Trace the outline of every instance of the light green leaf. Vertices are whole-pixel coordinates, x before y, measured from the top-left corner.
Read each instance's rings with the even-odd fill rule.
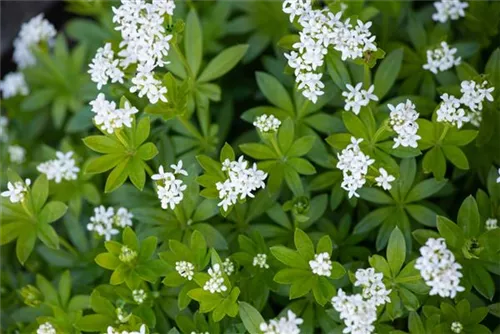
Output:
[[[239,62],[246,52],[248,48],[248,45],[237,45],[232,47],[231,47],[224,50],[208,63],[208,64],[198,79],[199,82],[206,82],[211,81],[220,77],[228,72]]]
[[[185,28],[184,48],[187,61],[195,78],[197,76],[201,63],[203,55],[203,38],[201,26],[196,10],[192,8],[187,16]]]

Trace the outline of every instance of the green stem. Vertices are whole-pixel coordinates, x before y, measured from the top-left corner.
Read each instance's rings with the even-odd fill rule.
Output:
[[[306,110],[310,103],[310,100],[308,99],[306,99],[299,111],[297,117],[299,119],[301,118],[303,114]]]
[[[443,132],[442,132],[440,137],[438,141],[439,144],[443,141],[446,135],[450,128],[450,125],[449,124],[445,124],[444,127]]]
[[[201,135],[198,131],[188,120],[181,116],[178,116],[177,118],[186,129],[198,139],[203,139],[202,135]]]
[[[148,164],[144,163],[145,169],[148,175],[151,177],[154,173],[150,166]]]
[[[129,147],[128,141],[126,139],[122,133],[121,129],[117,129],[114,133],[115,135],[122,144],[127,148]]]
[[[76,249],[66,240],[63,237],[59,236],[59,241],[63,247],[65,247],[69,252],[78,257],[79,255]]]
[[[194,80],[195,78],[193,73],[184,55],[181,51],[177,43],[173,43],[173,47],[176,52],[177,53],[187,72],[189,77],[193,79]]]
[[[385,122],[383,126],[379,128],[375,134],[374,135],[372,139],[372,144],[376,144],[378,140],[379,137],[386,131],[391,131],[391,129],[387,124],[387,122]]]
[[[180,205],[177,205],[173,210],[176,217],[183,228],[185,227],[187,222],[186,217],[182,208]]]
[[[283,155],[279,147],[278,143],[276,139],[276,134],[272,134],[274,135],[270,136],[270,141],[273,147],[277,153],[278,153],[279,157],[283,157]]]

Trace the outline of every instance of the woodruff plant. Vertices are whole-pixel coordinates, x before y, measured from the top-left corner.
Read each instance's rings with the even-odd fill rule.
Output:
[[[156,0],[118,1],[68,1],[65,8],[75,15],[59,31],[41,14],[22,24],[14,45],[13,60],[18,69],[4,75],[0,85],[3,100],[0,119],[1,163],[1,331],[7,333],[67,334],[74,333],[141,334],[154,333],[281,333],[390,333],[498,333],[498,280],[500,273],[500,53],[500,1],[439,0],[435,2],[307,0],[229,2]]]

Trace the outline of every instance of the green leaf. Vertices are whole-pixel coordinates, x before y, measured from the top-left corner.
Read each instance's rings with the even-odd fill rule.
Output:
[[[104,136],[100,135],[96,135],[94,136],[90,136],[83,139],[84,144],[91,149],[96,152],[101,153],[121,153],[125,152],[122,144],[117,140],[111,137]]]
[[[294,194],[295,196],[299,196],[303,195],[304,191],[303,185],[299,175],[291,166],[286,165],[284,169],[284,177],[287,184],[290,189]]]
[[[263,144],[257,143],[246,143],[239,146],[242,152],[251,157],[255,159],[262,160],[273,159],[277,159],[278,157],[277,153],[272,149],[268,146]]]
[[[101,253],[96,256],[95,261],[100,267],[110,270],[115,270],[121,263],[121,261],[114,255],[110,253]]]
[[[283,154],[286,154],[290,148],[293,142],[294,136],[294,125],[293,121],[289,118],[286,118],[282,123],[278,131],[278,142]]]
[[[81,318],[76,322],[75,326],[79,329],[86,332],[105,332],[108,326],[114,325],[114,319],[108,316],[100,314],[89,314],[91,315],[86,315]]]
[[[198,79],[199,82],[206,82],[211,81],[220,77],[228,72],[239,62],[246,52],[248,48],[248,45],[238,45],[231,47],[224,50],[220,53],[213,59],[210,61]]]
[[[317,254],[325,252],[329,254],[331,257],[333,247],[331,239],[328,235],[323,235],[318,242],[317,246],[316,251]]]
[[[309,267],[308,263],[300,256],[298,252],[283,246],[274,246],[270,248],[272,254],[281,262],[293,268],[304,269],[308,269]]]
[[[403,58],[403,49],[397,49],[388,54],[381,63],[375,74],[374,81],[374,94],[381,100],[388,93],[390,89],[394,84],[399,73],[401,66]]]
[[[490,274],[485,270],[483,266],[479,265],[475,265],[470,269],[469,273],[472,284],[477,291],[487,299],[492,300],[495,292],[495,284]]]
[[[121,153],[114,154],[109,154],[99,157],[91,159],[90,160],[85,169],[85,174],[96,174],[105,172],[117,166],[120,162],[124,161],[124,155]]]
[[[295,141],[292,145],[290,149],[285,153],[289,157],[299,157],[304,155],[308,153],[312,148],[315,142],[316,138],[315,136],[303,136]]]
[[[119,163],[113,170],[109,175],[106,181],[105,190],[106,193],[112,192],[122,185],[125,181],[128,175],[128,171],[126,167],[127,167],[129,162],[129,158],[126,158],[126,159]]]
[[[71,295],[71,276],[69,270],[66,270],[61,276],[59,281],[58,288],[59,295],[61,300],[61,305],[66,306],[68,302]]]
[[[432,178],[433,179],[428,179],[421,182],[412,188],[406,197],[406,203],[416,202],[429,197],[435,194],[441,190],[445,186],[447,182],[446,180],[442,181],[438,181]]]
[[[390,267],[386,259],[379,255],[374,255],[368,258],[368,260],[370,265],[371,266],[378,272],[382,273],[386,277],[390,277],[392,276]]]
[[[327,278],[323,277],[319,277],[317,280],[316,284],[314,284],[312,288],[313,294],[317,302],[322,306],[323,306],[328,302],[329,302],[335,293],[335,290],[331,283],[329,282]]]
[[[480,231],[480,217],[478,207],[476,201],[473,196],[468,196],[464,201],[459,209],[457,221],[458,225],[463,230],[466,237],[475,237],[479,235]]]
[[[287,161],[287,164],[293,167],[297,173],[301,174],[302,175],[312,175],[316,173],[316,169],[315,168],[310,162],[305,159],[301,158],[292,158]]]
[[[462,130],[458,131],[449,131],[448,133],[443,140],[444,145],[464,146],[468,144],[474,140],[477,136],[478,135],[478,131],[474,130]]]
[[[48,204],[44,206],[38,217],[41,223],[50,223],[55,221],[60,218],[65,214],[67,210],[67,206],[63,203],[58,201],[53,201],[48,203]]]
[[[494,52],[491,55],[486,64],[485,69],[485,73],[489,76],[489,80],[494,87],[500,87],[500,48],[496,48]],[[495,93],[498,97],[498,91],[495,90]]]
[[[19,261],[23,266],[30,255],[34,248],[36,240],[36,232],[32,229],[27,229],[21,233],[20,233],[16,243],[16,254]]]
[[[142,117],[139,121],[136,128],[135,133],[135,137],[134,144],[135,142],[135,147],[139,147],[140,145],[146,141],[149,136],[150,132],[150,118],[148,117]]]
[[[439,180],[443,180],[446,170],[446,161],[442,151],[439,147],[434,147],[426,153],[424,157],[422,165],[424,172],[428,173],[432,172],[434,174],[435,178]]]
[[[369,138],[367,129],[363,122],[352,112],[348,111],[343,111],[342,113],[342,117],[344,124],[347,129],[354,137],[359,138],[367,139]]]
[[[227,159],[231,160],[229,161],[234,161],[235,159],[235,154],[233,149],[226,141],[222,148],[220,154],[220,161],[224,161]]]
[[[3,245],[8,243],[12,241],[18,237],[23,231],[23,225],[16,222],[12,222],[14,223],[7,223],[9,224],[4,223],[0,225],[0,245]]]
[[[427,45],[427,35],[424,27],[422,23],[416,15],[410,14],[408,17],[408,34],[413,45],[417,50],[421,49]]]
[[[442,149],[446,158],[454,165],[458,168],[464,170],[468,170],[469,168],[469,164],[466,156],[461,149],[456,146],[443,145]]]
[[[448,247],[456,249],[460,249],[465,242],[465,238],[463,233],[461,229],[454,223],[448,219],[439,215],[437,218],[437,227],[440,234],[446,241]]]
[[[41,174],[35,181],[32,188],[32,196],[33,204],[35,211],[35,212],[39,212],[45,203],[48,197],[49,189],[49,184],[47,178],[45,174]]]
[[[139,147],[136,154],[137,157],[144,161],[147,161],[152,159],[159,153],[157,148],[153,143],[149,142],[148,142]]]
[[[291,98],[286,90],[280,82],[274,77],[264,72],[256,72],[256,77],[259,88],[268,100],[273,104],[278,107],[291,113],[293,113],[294,109]]]
[[[392,232],[390,236],[387,248],[387,259],[392,273],[392,277],[396,277],[403,265],[405,261],[406,253],[406,245],[405,240],[403,234],[397,226]]]
[[[244,325],[246,330],[251,334],[257,334],[261,333],[260,328],[260,324],[264,323],[265,321],[258,311],[251,305],[245,302],[238,302],[239,306],[239,314],[242,321]]]
[[[203,37],[202,33],[201,26],[196,10],[192,8],[187,16],[185,28],[184,48],[187,61],[195,78],[197,76],[201,63],[203,55]]]
[[[52,226],[46,223],[41,223],[41,222],[37,224],[37,235],[40,240],[48,247],[54,249],[59,249],[59,237],[57,233]],[[18,239],[18,243],[19,241],[21,239]]]
[[[295,229],[294,238],[294,243],[300,255],[306,260],[311,260],[313,259],[315,254],[314,249],[313,243],[312,242],[308,235],[303,231],[299,228]]]
[[[327,69],[330,76],[337,87],[342,90],[346,90],[346,84],[351,84],[351,79],[347,68],[344,63],[339,56],[331,52],[326,55]]]
[[[137,189],[141,190],[142,191],[143,190],[146,179],[144,167],[144,163],[143,161],[135,157],[130,160],[130,164],[128,166],[128,174],[131,181]]]

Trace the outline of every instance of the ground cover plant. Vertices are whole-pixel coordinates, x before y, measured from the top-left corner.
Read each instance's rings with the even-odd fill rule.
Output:
[[[69,1],[63,4],[72,18],[57,29],[41,14],[22,24],[13,45],[13,71],[3,74],[0,127],[1,153],[1,323],[1,333],[213,334],[222,333],[411,333],[499,333],[500,211],[500,1],[313,1],[309,0],[241,1],[124,0],[120,1]]]

